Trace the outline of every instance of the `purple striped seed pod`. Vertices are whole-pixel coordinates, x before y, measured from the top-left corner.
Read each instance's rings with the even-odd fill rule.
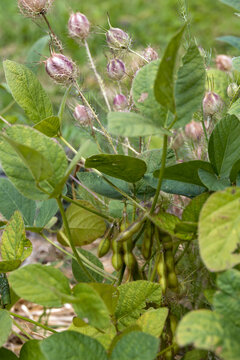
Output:
[[[18,0],[18,6],[22,14],[27,17],[34,18],[39,16],[43,14],[46,14],[52,4],[54,0]]]
[[[112,49],[116,50],[125,49],[129,48],[131,41],[131,40],[128,34],[121,29],[117,28],[112,28],[112,27],[107,31],[106,36],[106,38],[108,46]]]
[[[143,53],[144,58],[149,62],[153,61],[157,59],[158,59],[158,54],[153,48],[149,46],[149,47],[146,48]]]
[[[113,102],[113,106],[115,111],[122,111],[126,110],[126,109],[128,105],[128,101],[125,95],[121,94],[118,94],[114,97]]]
[[[75,38],[82,40],[86,39],[88,37],[90,29],[90,25],[89,21],[85,15],[79,12],[75,13],[72,13],[69,19],[68,25],[68,29],[70,37]]]
[[[45,62],[45,68],[48,75],[58,83],[63,84],[68,84],[74,81],[76,77],[77,73],[77,69],[75,64],[74,63],[70,58],[60,54],[53,53]]]
[[[110,78],[114,80],[120,80],[124,77],[125,73],[125,65],[123,61],[119,59],[113,59],[108,63],[107,67],[107,71]]]
[[[203,100],[203,112],[205,116],[211,116],[215,114],[221,110],[222,106],[222,101],[219,95],[213,92],[207,92]]]
[[[219,70],[226,71],[231,71],[232,69],[232,58],[226,55],[218,55],[216,58],[216,65]]]
[[[90,125],[92,118],[93,120],[93,115],[90,109],[87,107],[83,105],[77,105],[74,110],[73,116],[82,126],[86,126]]]

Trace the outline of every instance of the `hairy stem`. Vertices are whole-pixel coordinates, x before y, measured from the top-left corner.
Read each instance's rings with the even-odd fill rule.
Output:
[[[53,333],[57,333],[58,332],[53,329],[36,321],[33,320],[25,317],[18,314],[12,313],[14,312],[9,312],[10,315],[16,318],[18,318],[33,324],[36,326],[43,328],[45,330],[49,331]]]
[[[13,318],[13,323],[26,337],[31,340],[34,338],[24,330]]]

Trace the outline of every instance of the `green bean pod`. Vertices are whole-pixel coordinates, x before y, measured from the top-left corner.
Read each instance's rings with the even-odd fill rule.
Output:
[[[142,226],[144,219],[140,219],[142,220],[133,223],[125,229],[124,230],[120,232],[116,239],[116,241],[121,242],[123,242],[129,239],[130,238],[140,230]],[[122,229],[124,225],[122,226],[121,227],[121,231]]]
[[[121,243],[116,241],[116,239],[115,238],[112,242],[112,249],[113,253],[112,258],[112,264],[115,270],[118,271],[122,268],[123,264],[122,248],[122,244]]]
[[[133,270],[136,263],[136,260],[132,252],[133,248],[134,248],[134,244],[131,238],[128,239],[128,240],[123,243],[124,257],[123,256],[124,262],[129,270]]]
[[[109,252],[110,248],[111,242],[109,238],[103,238],[99,244],[98,249],[98,257],[100,258],[104,256]]]
[[[159,283],[161,286],[161,287],[163,294],[166,292],[167,284],[166,267],[165,263],[164,254],[162,253],[161,252],[160,257],[157,266],[157,272],[159,276]]]
[[[147,260],[150,258],[152,252],[153,238],[153,233],[154,229],[152,226],[151,222],[147,221],[144,233],[143,241],[142,245],[141,252],[144,258]]]
[[[11,304],[11,300],[10,291],[9,285],[7,277],[5,273],[1,273],[0,276],[0,287],[1,303],[3,307],[4,307],[9,304]]]

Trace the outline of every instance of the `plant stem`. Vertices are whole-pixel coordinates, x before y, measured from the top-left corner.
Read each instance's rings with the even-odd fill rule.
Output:
[[[24,330],[13,318],[13,323],[26,337],[31,340],[34,338]]]
[[[207,144],[208,144],[208,137],[206,127],[204,121],[204,119],[201,120],[201,121],[204,133]]]
[[[53,246],[57,248],[58,250],[62,252],[66,255],[71,257],[71,258],[75,259],[76,258],[72,255],[74,254],[69,253],[69,252],[62,248],[58,245],[56,244],[50,239],[41,232],[40,235],[48,242]]]
[[[97,71],[97,70],[92,57],[91,54],[88,44],[86,39],[85,38],[84,43],[87,54],[88,57],[93,71],[97,80],[101,91],[107,106],[109,112],[111,109],[107,96],[105,89],[104,83],[101,77]]]
[[[86,268],[79,256],[79,255],[73,242],[73,241],[68,223],[67,219],[62,202],[61,197],[60,197],[56,199],[58,204],[59,209],[61,214],[65,230],[71,247],[77,261],[79,265],[86,275],[90,281],[96,282],[95,281],[95,280]]]
[[[0,115],[0,120],[1,120],[7,125],[10,127],[11,127],[11,124],[4,118]]]
[[[164,172],[165,170],[167,154],[168,136],[169,135],[164,135],[163,140],[163,148],[162,155],[161,168],[159,172],[159,178],[157,187],[156,191],[152,205],[150,212],[150,215],[152,215],[155,209],[160,192],[162,184]]]
[[[173,348],[175,345],[173,344],[163,350],[157,354],[157,356],[161,356],[162,355]]]
[[[68,143],[68,142],[64,137],[60,136],[59,135],[59,139],[61,139],[66,146],[75,154],[79,153],[74,149],[70,143]]]
[[[129,51],[130,52],[136,55],[142,59],[142,61],[143,59],[145,63],[149,63],[149,61],[148,60],[143,57],[145,56],[143,56],[130,48],[128,49]]]
[[[61,54],[63,54],[63,51],[61,42],[56,35],[53,30],[44,12],[41,13],[41,14],[50,32],[50,36],[55,44],[58,48]]]
[[[18,318],[26,321],[35,325],[36,326],[43,328],[45,330],[49,331],[53,333],[57,333],[58,332],[53,329],[47,326],[33,320],[25,317],[18,314],[12,313],[14,312],[9,312],[10,315],[16,318]]]

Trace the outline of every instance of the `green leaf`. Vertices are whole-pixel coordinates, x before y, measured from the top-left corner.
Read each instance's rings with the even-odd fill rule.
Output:
[[[37,304],[48,307],[60,307],[63,305],[64,301],[63,302],[64,295],[70,295],[71,293],[69,285],[68,280],[62,273],[61,271],[50,266],[43,266],[39,264],[34,264],[25,266],[13,272],[9,276],[9,280],[10,284],[17,295],[24,299]]]
[[[197,111],[202,105],[202,101],[205,91],[206,72],[203,58],[200,53],[198,47],[194,44],[188,48],[187,52],[183,58],[183,66],[179,69],[175,88],[176,110],[178,119],[175,127],[182,127],[192,120],[193,113]]]
[[[230,179],[232,183],[236,183],[238,176],[240,172],[240,158],[233,166],[230,173]]]
[[[143,314],[137,321],[136,323],[139,325],[143,332],[149,334],[158,338],[160,337],[164,328],[166,319],[167,319],[168,313],[168,308],[160,308],[158,309],[150,309]]]
[[[49,222],[57,212],[58,211],[58,207],[57,203],[55,199],[49,199],[51,200],[46,200],[38,203],[38,205],[35,222],[34,225],[41,228],[48,224]]]
[[[90,282],[89,278],[87,276],[76,260],[73,259],[72,262],[72,268],[73,274],[75,278],[78,282]],[[80,248],[78,251],[94,264],[100,268],[100,269],[104,270],[104,268],[102,263],[92,252]],[[88,270],[89,272],[96,282],[100,282],[100,284],[103,280],[103,276],[102,276],[95,272],[89,269]]]
[[[0,359],[3,360],[17,360],[18,358],[14,353],[9,350],[5,348],[0,348]]]
[[[194,198],[186,207],[183,212],[182,216],[182,220],[185,221],[197,222],[198,223],[200,212],[204,204],[207,200],[209,196],[209,194],[208,193],[204,193]]]
[[[7,129],[6,134],[11,140],[28,147],[34,150],[50,163],[54,175],[48,179],[48,182],[44,181],[39,184],[44,191],[51,192],[54,187],[60,182],[64,175],[67,167],[67,158],[62,148],[51,139],[35,130],[30,127],[19,125],[15,125]],[[14,149],[6,140],[1,139],[0,144],[0,158],[3,169],[9,179],[19,191],[21,193],[25,196],[35,200],[45,200],[49,197],[44,192],[40,191],[32,174],[22,159]],[[36,167],[38,165],[32,162],[31,166]],[[45,174],[46,168],[42,174]]]
[[[160,305],[161,301],[161,286],[158,284],[142,280],[137,281],[128,283],[122,285],[118,287],[119,293],[119,298],[115,314],[116,318],[120,320],[119,321],[122,327],[128,326],[133,323],[138,319],[146,305],[147,304],[152,304],[152,303]]]
[[[232,105],[228,111],[228,113],[231,115],[235,115],[240,121],[240,99],[237,99]]]
[[[7,178],[0,178],[0,212],[6,220],[10,220],[11,217],[16,210],[20,211],[24,221],[25,225],[32,226],[34,222],[34,220],[36,209],[36,203],[32,200],[25,197],[20,193],[18,191]]]
[[[234,47],[239,50],[240,50],[240,37],[234,36],[220,36],[222,37],[218,37],[217,40],[228,44]]]
[[[174,115],[176,108],[174,96],[174,76],[177,59],[178,52],[181,44],[183,35],[185,30],[185,24],[176,35],[172,38],[167,47],[165,51],[162,59],[159,66],[154,86],[154,91],[156,100],[164,107],[171,111]]]
[[[199,222],[199,245],[201,257],[206,267],[211,271],[222,271],[230,268],[240,263],[240,254],[238,250],[240,243],[239,236],[238,236],[240,229],[240,214],[239,210],[240,188],[229,188],[224,191],[218,192],[210,196],[204,205],[201,212]]]
[[[227,93],[227,88],[229,84],[229,78],[227,72],[213,68],[211,68],[206,70],[207,74],[207,78],[212,79],[212,80],[214,83],[214,92],[218,94],[221,98],[223,100],[227,102],[228,104],[229,100]]]
[[[58,135],[60,130],[60,120],[58,116],[51,116],[47,118],[42,120],[35,125],[34,127],[35,129],[49,137],[54,137]]]
[[[240,122],[236,117],[232,115],[233,116],[227,116],[218,123],[215,127],[210,137],[208,150],[209,156],[210,161],[216,172],[219,176],[224,177],[229,177],[231,169],[235,162],[240,159]]]
[[[0,273],[6,273],[14,270],[18,268],[21,264],[22,263],[21,260],[10,260],[8,261],[0,261]]]
[[[88,336],[76,332],[70,331],[65,331],[60,333],[53,335],[42,341],[40,347],[47,360],[66,360],[66,353],[69,360],[77,360],[81,359],[94,360],[107,360],[107,354],[105,350],[101,344],[97,341]]]
[[[87,284],[79,283],[73,289],[73,293],[75,297],[77,302],[73,302],[73,307],[77,315],[91,325],[99,329],[103,329],[110,326],[110,316],[107,308],[104,302],[98,293],[94,288]]]
[[[46,360],[46,358],[43,354],[40,348],[40,341],[38,340],[29,340],[31,341],[27,341],[22,347],[20,353],[20,360]]]
[[[109,133],[114,135],[128,137],[137,137],[142,136],[140,137],[159,134],[166,134],[170,136],[173,134],[166,130],[159,125],[156,124],[151,118],[140,115],[136,113],[130,112],[108,112],[108,127]],[[163,116],[159,121],[161,120],[160,125],[165,119]]]
[[[25,229],[23,220],[20,213],[16,211],[5,228],[2,236],[1,243],[1,254],[2,260],[6,261],[13,260],[19,260],[24,261],[31,254],[32,250],[32,245],[30,241],[26,237]]]
[[[82,208],[81,208],[74,204],[71,204],[66,211],[66,215],[68,223],[75,246],[80,246],[84,245],[89,244],[95,240],[103,235],[106,229],[106,224],[104,220],[100,217]],[[95,209],[91,204],[86,201],[78,200],[79,204],[81,204],[91,209]],[[63,229],[64,234],[66,229]]]
[[[110,360],[128,360],[132,359],[141,360],[154,360],[157,355],[159,344],[159,340],[152,336],[138,331],[133,331],[123,336],[120,340],[119,340],[114,348],[110,357]]]
[[[118,299],[119,294],[117,288],[113,285],[107,284],[93,283],[88,284],[100,295],[107,307],[110,314],[113,315],[115,311]]]
[[[87,159],[86,158],[85,168],[94,168],[102,172],[107,175],[129,182],[134,183],[140,180],[143,176],[147,169],[146,165],[144,161],[133,157],[122,155],[115,155],[102,154],[98,155],[95,155]]]
[[[233,69],[238,71],[239,73],[240,69],[240,57],[235,57],[232,59],[232,63]]]
[[[229,179],[219,179],[216,174],[210,173],[209,172],[202,169],[199,169],[198,174],[200,179],[206,188],[210,191],[216,191],[223,190],[231,185]]]
[[[11,90],[13,96],[16,101],[24,110],[26,114],[33,123],[37,123],[43,119],[53,115],[52,105],[47,95],[43,89],[39,81],[33,72],[23,65],[17,63],[12,61],[7,60],[3,62],[3,65],[7,82]]]
[[[185,354],[182,360],[207,360],[208,354],[208,352],[204,350],[199,350],[195,349],[190,351]]]
[[[132,92],[133,96],[133,100],[137,108],[146,118],[151,120],[153,127],[155,124],[155,127],[164,126],[166,121],[167,112],[156,100],[154,94],[154,90],[153,85],[158,72],[159,60],[156,60],[146,65],[139,70],[133,81]],[[149,120],[149,124],[151,123]],[[156,133],[156,131],[152,134]]]
[[[12,329],[12,320],[8,312],[8,311],[0,309],[0,346],[4,345],[6,342],[8,338],[11,333]]]
[[[237,10],[240,11],[240,7],[239,0],[220,0],[221,2],[227,5],[232,7]]]
[[[42,53],[45,47],[50,41],[50,37],[47,35],[37,40],[30,49],[27,55],[26,62],[26,66],[35,73],[37,73],[40,63],[40,58],[41,60]]]

